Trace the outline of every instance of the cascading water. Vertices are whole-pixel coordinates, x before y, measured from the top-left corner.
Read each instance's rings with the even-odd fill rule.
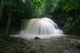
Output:
[[[24,31],[24,33],[28,34],[41,35],[48,35],[52,34],[55,35],[59,34],[60,35],[64,33],[59,29],[59,28],[56,23],[51,20],[51,19],[44,17],[45,18],[37,19],[31,19],[28,24]]]
[[[55,22],[50,19],[46,17],[41,18],[31,19],[30,19],[27,25],[23,31],[22,30],[19,36],[21,37],[30,39],[31,37],[31,39],[36,37],[43,38],[47,38],[57,36],[62,36],[63,35],[63,31],[59,29],[59,28]]]

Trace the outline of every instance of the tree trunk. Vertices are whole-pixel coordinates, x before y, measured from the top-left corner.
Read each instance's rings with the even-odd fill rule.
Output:
[[[9,36],[9,29],[11,21],[11,15],[12,15],[11,11],[11,7],[10,5],[9,12],[9,16],[7,22],[6,30],[5,33],[6,37]],[[11,0],[10,0],[10,4],[11,2]]]
[[[75,8],[75,20],[77,17],[77,12]]]
[[[0,18],[1,18],[4,6],[4,1],[6,0],[2,0],[1,2],[0,11]]]
[[[10,11],[7,23],[5,35],[8,36],[9,34],[9,29],[11,21],[11,13]]]

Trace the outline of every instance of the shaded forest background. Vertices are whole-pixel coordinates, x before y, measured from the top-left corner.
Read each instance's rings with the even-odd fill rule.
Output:
[[[58,25],[64,32],[64,33],[69,34],[76,35],[80,35],[80,0],[0,0],[0,34],[1,34],[0,36],[4,36],[3,35],[7,36],[11,34],[14,34],[20,31],[21,29],[22,19],[27,19],[36,18],[45,17],[45,16],[50,18],[55,21]]]

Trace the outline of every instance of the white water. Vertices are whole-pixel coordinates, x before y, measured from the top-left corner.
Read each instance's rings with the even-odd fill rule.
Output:
[[[36,37],[43,38],[41,39],[45,38],[58,37],[62,36],[63,35],[63,31],[59,29],[59,28],[55,22],[50,19],[46,17],[42,17],[44,18],[31,19],[30,20],[24,30],[19,33],[21,34],[14,36],[17,37],[18,37],[30,39],[34,39]]]

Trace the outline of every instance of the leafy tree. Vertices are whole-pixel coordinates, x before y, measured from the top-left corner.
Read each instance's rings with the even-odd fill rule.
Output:
[[[53,19],[54,18],[58,23],[62,23],[60,25],[63,23],[64,26],[69,28],[70,29],[74,28],[76,25],[77,24],[79,24],[80,12],[79,13],[80,9],[80,1],[78,0],[0,0],[0,8],[1,6],[0,11],[0,24],[2,24],[2,22],[6,24],[3,25],[6,25],[6,34],[8,34],[10,28],[14,26],[14,27],[17,26],[18,26],[18,29],[21,23],[21,20],[24,19],[28,19],[40,17],[51,15]],[[4,21],[6,22],[3,22]]]

